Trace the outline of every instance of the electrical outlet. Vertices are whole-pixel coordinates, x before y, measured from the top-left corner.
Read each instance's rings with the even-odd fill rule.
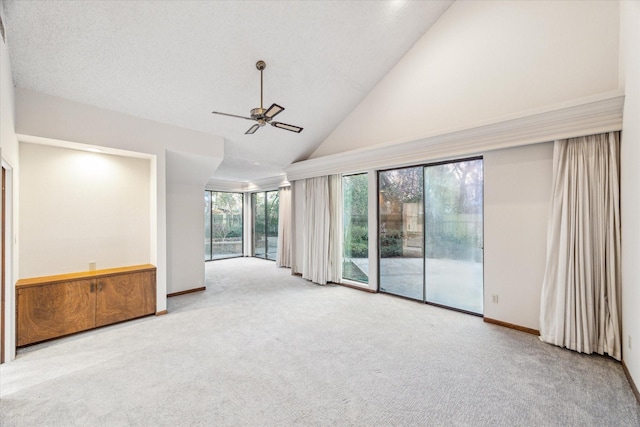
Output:
[[[628,335],[628,348],[631,349],[632,347],[632,340],[631,335]]]
[[[493,294],[492,297],[492,302],[494,303],[498,303],[499,301],[498,294]]]
[[[89,264],[89,271],[95,271],[96,269],[96,261],[90,261]]]

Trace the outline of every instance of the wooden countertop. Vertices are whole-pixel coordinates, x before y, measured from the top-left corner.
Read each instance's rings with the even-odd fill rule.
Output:
[[[154,270],[157,268],[150,264],[145,264],[141,265],[138,265],[90,271],[78,272],[65,274],[19,279],[16,283],[16,288],[22,288],[36,286],[53,283],[80,279],[99,278],[124,273],[142,271]]]

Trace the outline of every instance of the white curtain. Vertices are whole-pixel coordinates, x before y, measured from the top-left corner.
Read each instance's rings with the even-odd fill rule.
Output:
[[[328,280],[329,250],[329,237],[330,217],[328,176],[309,178],[305,180],[304,221],[304,230],[303,267],[302,274],[303,278],[319,284],[326,284]]]
[[[295,181],[291,181],[291,226],[290,231],[291,237],[290,241],[291,259],[291,273],[294,275],[301,275],[302,271],[301,269],[302,263],[300,257],[298,245],[298,233],[303,230],[302,216],[304,210],[300,209],[299,213],[297,208],[298,204],[297,200],[304,200],[304,181],[299,182]]]
[[[621,357],[621,299],[619,181],[619,132],[556,141],[554,148],[554,164],[552,196],[547,241],[547,262],[542,292],[540,320],[541,339],[546,342],[587,354],[593,353],[608,354],[619,361]]]
[[[303,263],[302,274],[303,278],[322,285],[330,281],[339,282],[341,275],[341,232],[340,228],[341,192],[341,181],[339,175],[334,175],[305,179],[303,241]]]
[[[278,235],[278,242],[276,260],[276,265],[279,267],[286,267],[290,268],[292,264],[292,242],[292,235],[291,231],[292,221],[292,208],[291,187],[280,187],[279,192]]]

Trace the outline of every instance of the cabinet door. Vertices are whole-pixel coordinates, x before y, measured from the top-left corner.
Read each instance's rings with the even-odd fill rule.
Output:
[[[65,335],[95,327],[95,304],[96,300],[95,283],[94,279],[88,279],[24,288],[17,291],[17,347]]]
[[[155,280],[152,280],[153,272],[138,272],[116,275],[97,279],[98,285],[96,304],[96,326],[101,326],[155,313]]]

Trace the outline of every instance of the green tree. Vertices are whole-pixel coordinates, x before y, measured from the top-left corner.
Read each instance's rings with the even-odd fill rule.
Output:
[[[214,239],[225,241],[228,239],[236,239],[242,236],[242,193],[211,192],[211,213],[213,217],[213,227],[212,232]]]

